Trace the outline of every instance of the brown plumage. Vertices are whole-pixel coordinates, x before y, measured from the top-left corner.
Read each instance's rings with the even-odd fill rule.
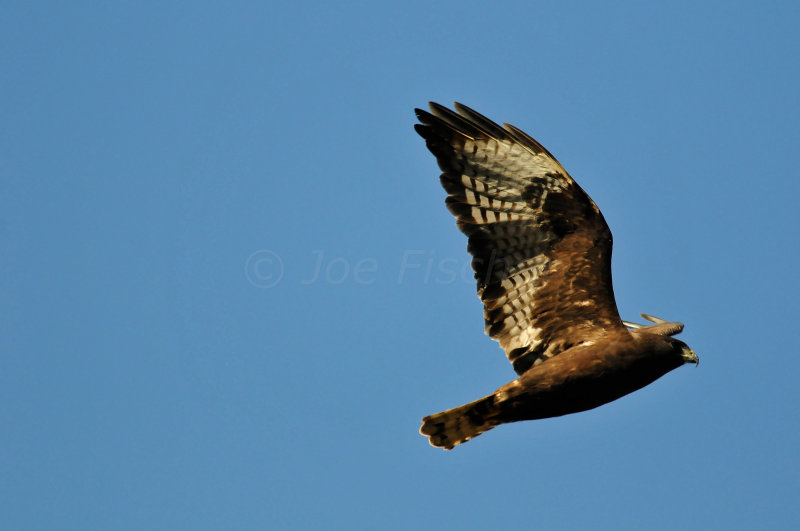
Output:
[[[611,278],[612,235],[599,209],[549,152],[525,133],[506,123],[502,127],[463,105],[455,104],[457,113],[431,102],[430,113],[416,108],[419,124],[414,125],[443,170],[440,180],[448,195],[446,203],[467,238],[480,297],[483,302],[486,332],[500,343],[519,378],[480,400],[424,418],[420,433],[429,437],[432,445],[449,449],[498,425],[514,421],[546,418],[592,409],[641,388],[686,362],[697,363],[697,357],[685,344],[668,336],[679,333],[684,325],[641,314],[655,325],[645,326],[621,321],[616,307]]]

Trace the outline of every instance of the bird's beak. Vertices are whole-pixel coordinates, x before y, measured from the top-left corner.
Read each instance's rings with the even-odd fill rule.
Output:
[[[686,364],[687,363],[693,363],[697,366],[699,366],[699,358],[692,349],[688,349],[683,352],[682,356]]]

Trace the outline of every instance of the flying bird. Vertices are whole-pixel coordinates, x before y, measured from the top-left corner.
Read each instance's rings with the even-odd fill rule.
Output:
[[[684,343],[672,337],[683,330],[683,324],[641,314],[653,324],[645,326],[620,319],[613,292],[611,269],[612,235],[599,209],[562,166],[541,144],[514,126],[504,123],[502,127],[466,106],[455,103],[455,111],[431,102],[429,111],[415,109],[419,122],[415,127],[443,170],[439,180],[447,193],[446,206],[456,219],[458,228],[468,237],[468,252],[472,255],[478,295],[484,304],[485,332],[500,344],[519,377],[489,395],[468,404],[425,417],[419,432],[434,446],[450,449],[500,424],[558,416],[593,409],[642,388],[685,363],[699,364],[698,356]]]

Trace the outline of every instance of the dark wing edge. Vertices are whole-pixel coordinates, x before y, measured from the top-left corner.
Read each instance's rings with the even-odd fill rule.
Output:
[[[455,103],[456,112],[431,102],[429,111],[415,110],[420,123],[415,126],[442,169],[441,183],[448,195],[446,205],[457,221],[458,228],[467,236],[479,296],[483,302],[486,332],[502,346],[517,373],[521,374],[531,367],[578,343],[590,341],[611,331],[626,331],[617,311],[611,279],[612,235],[597,206],[548,151],[530,136],[509,124],[499,125],[466,106]]]

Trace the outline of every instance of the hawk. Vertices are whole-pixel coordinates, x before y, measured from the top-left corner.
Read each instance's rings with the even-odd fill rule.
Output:
[[[443,170],[439,180],[447,193],[446,206],[456,219],[458,228],[468,237],[468,251],[471,255],[479,296],[484,305],[485,332],[500,344],[519,377],[487,396],[463,406],[425,417],[419,432],[434,446],[449,449],[501,424],[560,416],[596,408],[646,386],[684,363],[700,363],[697,355],[684,343],[671,337],[684,329],[682,324],[642,314],[652,324],[647,326],[621,321],[614,298],[611,271],[612,235],[599,209],[562,166],[541,144],[514,126],[504,123],[502,127],[466,106],[455,103],[455,111],[430,102],[430,112],[415,109],[419,122],[415,127]]]

